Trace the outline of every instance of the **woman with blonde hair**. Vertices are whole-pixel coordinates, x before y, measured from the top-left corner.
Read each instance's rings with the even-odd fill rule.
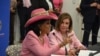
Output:
[[[86,47],[81,44],[81,43],[76,36],[72,28],[72,20],[71,16],[67,13],[62,13],[59,17],[57,21],[56,26],[54,30],[50,32],[49,37],[51,45],[51,46],[56,45],[60,43],[66,39],[67,39],[68,44],[67,45],[62,47],[63,48],[59,48],[61,49],[53,54],[65,55],[68,54],[66,55],[71,55],[75,56],[76,55],[76,51],[77,52],[81,49],[86,49]]]

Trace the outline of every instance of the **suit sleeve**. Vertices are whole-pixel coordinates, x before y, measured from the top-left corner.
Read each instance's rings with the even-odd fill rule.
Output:
[[[38,55],[43,55],[47,56],[52,54],[54,52],[59,49],[59,46],[58,45],[54,46],[52,47],[54,48],[45,47],[40,43],[38,39],[33,36],[29,35],[27,36],[29,37],[27,42],[26,43],[28,49],[32,52]]]
[[[85,0],[81,0],[80,7],[82,9],[87,9],[91,8],[90,5],[90,3],[89,2]]]
[[[77,48],[81,46],[83,46],[85,49],[85,47],[80,41],[75,34],[73,30],[72,33],[72,37],[71,35],[72,41],[72,46],[74,46],[70,48]]]

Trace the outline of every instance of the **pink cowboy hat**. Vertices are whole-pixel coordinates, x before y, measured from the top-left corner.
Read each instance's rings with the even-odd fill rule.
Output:
[[[31,18],[26,22],[25,27],[27,27],[31,24],[37,21],[44,19],[50,19],[57,20],[58,18],[54,13],[50,13],[48,12],[43,8],[38,8],[40,9],[33,10],[31,14]]]

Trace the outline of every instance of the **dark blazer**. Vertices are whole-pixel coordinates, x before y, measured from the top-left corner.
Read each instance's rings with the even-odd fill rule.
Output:
[[[81,0],[80,9],[81,7],[81,13],[83,17],[83,22],[86,23],[93,23],[96,15],[96,12],[97,8],[95,7],[90,7],[90,4],[96,1],[94,0]],[[100,0],[98,0],[98,4],[100,1]],[[97,11],[100,12],[100,10]],[[100,14],[99,13],[99,15],[100,15]]]

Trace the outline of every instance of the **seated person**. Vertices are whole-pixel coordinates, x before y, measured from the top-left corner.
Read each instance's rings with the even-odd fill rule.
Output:
[[[31,18],[26,22],[25,27],[28,28],[29,31],[28,32],[25,38],[22,43],[22,45],[21,56],[51,56],[51,54],[55,52],[65,45],[67,45],[65,44],[68,42],[64,41],[56,45],[54,45],[51,49],[49,42],[49,40],[47,34],[48,33],[50,32],[51,24],[51,20],[57,20],[58,19],[56,15],[52,13],[47,12],[45,9],[41,8],[37,9],[32,11],[32,16],[31,14],[32,18]]]
[[[66,39],[67,39],[67,40],[69,44],[66,44],[68,45],[61,47],[63,48],[59,48],[61,49],[53,54],[66,55],[67,52],[67,55],[74,55],[72,56],[76,55],[77,52],[82,49],[88,49],[83,45],[81,43],[76,36],[72,28],[72,20],[71,16],[67,13],[62,13],[59,17],[56,23],[56,25],[55,29],[50,32],[49,35],[49,36],[51,47],[60,43]]]

